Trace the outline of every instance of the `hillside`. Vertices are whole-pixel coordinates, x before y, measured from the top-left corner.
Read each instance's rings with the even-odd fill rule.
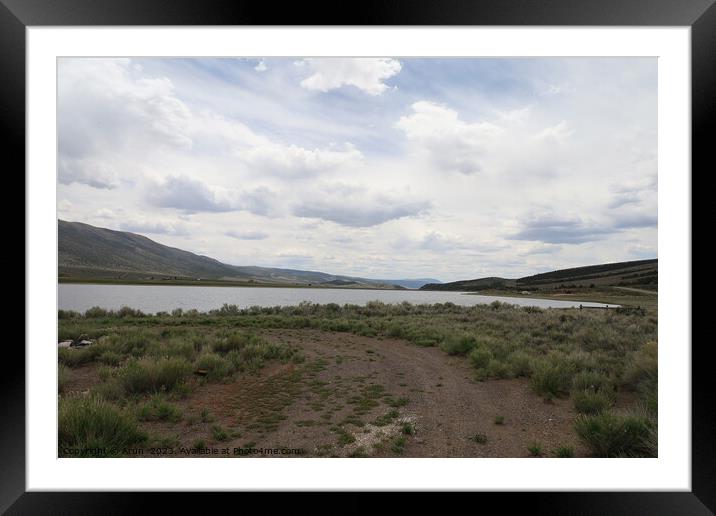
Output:
[[[562,288],[585,287],[635,287],[643,289],[656,290],[658,283],[658,259],[594,265],[558,270],[515,279],[495,278],[497,277],[468,280],[464,280],[441,284],[425,284],[420,290],[427,290],[476,291],[489,289],[512,290],[550,290]]]
[[[400,286],[409,289],[418,289],[424,285],[432,283],[433,284],[442,284],[442,281],[432,278],[420,278],[416,279],[378,279],[372,280],[383,283],[388,283]]]
[[[359,288],[404,288],[401,283],[419,280],[374,280],[363,278],[334,275],[321,272],[251,266],[238,266],[226,264],[212,258],[160,244],[146,237],[132,233],[101,228],[82,223],[58,220],[58,275],[63,280],[74,279],[78,280],[157,281],[165,280],[186,281],[208,280],[259,284],[348,287]]]

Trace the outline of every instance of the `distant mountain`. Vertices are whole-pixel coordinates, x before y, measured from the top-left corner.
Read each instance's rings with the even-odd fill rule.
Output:
[[[436,284],[434,283],[426,284],[419,288],[422,290],[445,290],[468,291],[473,291],[489,289],[498,289],[511,288],[515,286],[517,280],[508,279],[496,277],[483,278],[470,280],[462,280],[453,282]]]
[[[378,279],[373,281],[375,281],[388,283],[401,286],[410,289],[418,289],[427,284],[443,284],[440,280],[432,278],[419,278],[417,279],[398,279],[394,280],[386,279]]]
[[[175,280],[188,281],[207,280],[265,284],[287,284],[309,286],[324,286],[362,288],[404,288],[403,283],[414,282],[422,284],[430,280],[378,280],[329,274],[321,272],[251,266],[237,266],[226,264],[212,258],[160,244],[146,237],[132,233],[101,228],[82,223],[58,220],[58,273],[61,278],[87,280],[95,279],[127,281],[146,280]]]
[[[510,289],[523,290],[548,289],[570,287],[611,286],[627,286],[648,289],[656,289],[658,284],[658,259],[645,260],[603,264],[558,270],[515,279],[508,279],[495,277],[470,280],[464,280],[440,284],[425,284],[420,290],[435,290],[476,291],[490,289]]]

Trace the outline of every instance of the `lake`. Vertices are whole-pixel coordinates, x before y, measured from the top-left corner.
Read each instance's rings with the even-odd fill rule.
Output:
[[[58,284],[58,309],[83,312],[91,307],[98,306],[105,309],[116,309],[127,306],[149,313],[161,311],[169,312],[176,308],[204,311],[220,308],[224,303],[235,304],[240,307],[261,306],[293,306],[305,301],[320,304],[330,303],[363,305],[370,301],[377,300],[386,303],[400,303],[405,301],[415,304],[427,304],[451,302],[460,305],[469,306],[497,301],[526,306],[561,308],[577,307],[580,301],[568,301],[477,295],[454,292],[403,290],[371,290],[328,288],[235,287],[197,286],[73,284]],[[586,307],[603,307],[605,304],[581,302]]]

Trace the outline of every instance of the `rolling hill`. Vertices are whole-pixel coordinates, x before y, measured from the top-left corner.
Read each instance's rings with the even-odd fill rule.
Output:
[[[101,228],[82,223],[58,220],[58,273],[61,280],[71,280],[158,281],[164,280],[185,281],[218,281],[262,284],[365,288],[414,288],[435,280],[378,280],[329,274],[321,272],[251,266],[238,266],[226,264],[212,258],[160,244],[146,237],[132,233]]]
[[[542,273],[517,279],[510,279],[493,277],[469,280],[464,280],[440,284],[427,284],[421,287],[421,290],[475,291],[491,289],[512,290],[549,290],[562,288],[619,286],[624,287],[634,287],[643,289],[656,290],[658,283],[658,259],[612,263],[565,269]]]
[[[389,279],[378,279],[372,280],[383,283],[388,283],[396,285],[410,289],[418,289],[424,285],[429,284],[442,284],[442,281],[432,278],[420,278],[416,279],[397,279],[393,280]]]

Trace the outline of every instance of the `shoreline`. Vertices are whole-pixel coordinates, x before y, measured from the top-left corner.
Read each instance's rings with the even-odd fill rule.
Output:
[[[330,285],[283,284],[265,283],[236,282],[216,280],[197,281],[187,280],[126,280],[98,279],[58,278],[58,284],[85,284],[108,285],[135,285],[158,286],[178,286],[231,287],[262,288],[292,288],[315,289],[350,290],[369,290],[392,291],[417,291],[420,289],[379,287],[339,285],[334,286]]]

